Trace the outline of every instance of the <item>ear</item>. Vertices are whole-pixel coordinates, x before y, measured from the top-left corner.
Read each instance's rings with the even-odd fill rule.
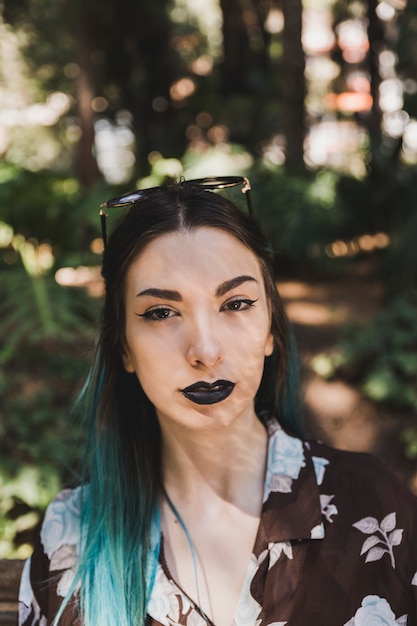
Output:
[[[265,347],[265,357],[270,356],[272,355],[274,348],[274,336],[273,338],[272,332],[270,332],[266,340]]]
[[[124,347],[123,347],[121,356],[123,365],[126,372],[130,373],[134,373],[135,371],[134,363],[133,363],[129,350]]]

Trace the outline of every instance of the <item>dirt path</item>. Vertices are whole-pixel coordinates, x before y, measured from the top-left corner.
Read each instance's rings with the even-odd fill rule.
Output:
[[[383,306],[383,286],[373,279],[360,276],[309,284],[299,281],[284,281],[279,283],[279,289],[294,327],[299,348],[304,399],[304,418],[308,435],[321,440],[337,448],[374,453],[386,462],[393,470],[404,478],[417,493],[417,464],[405,458],[401,438],[405,427],[411,423],[414,417],[385,411],[366,400],[356,389],[341,381],[326,382],[315,374],[310,366],[312,357],[332,347],[337,340],[340,325],[348,321],[370,321]]]

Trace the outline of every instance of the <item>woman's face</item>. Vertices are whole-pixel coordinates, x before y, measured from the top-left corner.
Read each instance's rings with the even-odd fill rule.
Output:
[[[216,228],[202,227],[188,232],[176,232],[163,235],[148,244],[132,263],[127,273],[126,290],[126,338],[123,362],[126,370],[136,374],[145,393],[153,404],[162,427],[178,427],[190,429],[218,429],[229,425],[237,420],[251,420],[255,418],[254,399],[263,373],[264,359],[273,352],[269,304],[267,300],[261,270],[256,256],[231,234]]]

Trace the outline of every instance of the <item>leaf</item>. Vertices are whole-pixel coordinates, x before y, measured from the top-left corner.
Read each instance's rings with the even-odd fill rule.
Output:
[[[388,552],[387,550],[379,547],[374,547],[376,548],[373,548],[369,551],[365,561],[366,563],[375,561],[380,560],[383,556],[384,554]]]
[[[269,569],[278,561],[282,553],[286,555],[288,559],[293,559],[292,547],[289,542],[280,542],[273,544],[270,550],[270,558]]]
[[[378,543],[380,542],[380,539],[375,535],[371,535],[373,536],[368,537],[363,544],[360,555],[361,554],[362,555],[373,547]]]
[[[77,563],[77,557],[76,552],[74,546],[65,544],[55,552],[52,554],[50,566],[52,571],[55,571],[67,569],[74,567]]]
[[[371,534],[375,532],[379,529],[378,521],[372,517],[367,517],[353,524],[354,527],[358,529],[362,532],[366,534]]]
[[[320,495],[320,501],[322,510],[323,509],[328,506],[333,499],[334,497],[334,495],[328,495],[322,494],[324,495]]]
[[[403,532],[403,529],[395,529],[389,536],[389,544],[392,546],[397,546],[401,544]]]
[[[291,493],[292,489],[292,482],[293,484],[292,478],[288,476],[284,476],[274,475],[272,478],[270,487],[271,491],[275,492],[286,493]]]
[[[382,521],[381,524],[381,529],[385,532],[387,533],[391,531],[395,528],[396,524],[396,513],[394,512],[385,517]]]

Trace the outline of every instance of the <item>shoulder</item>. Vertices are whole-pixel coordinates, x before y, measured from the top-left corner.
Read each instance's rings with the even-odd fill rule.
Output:
[[[53,555],[64,546],[78,546],[80,535],[80,517],[83,494],[83,487],[63,490],[49,505],[46,511],[41,530],[40,537],[43,549],[48,558],[52,561]],[[63,569],[60,567],[54,567],[51,561],[51,569]]]
[[[66,595],[72,584],[78,559],[80,538],[80,516],[83,493],[83,489],[79,487],[75,489],[67,489],[63,491],[51,502],[46,511],[37,544],[31,558],[26,562],[22,575],[19,594],[19,623],[23,626],[30,624],[37,624],[42,625],[48,623],[48,615],[55,614],[62,598]]]
[[[305,444],[311,456],[314,467],[321,496],[324,500],[331,496],[332,504],[337,505],[339,512],[344,511],[345,518],[350,520],[357,529],[362,519],[378,520],[378,525],[385,520],[388,525],[392,524],[394,518],[412,533],[412,529],[416,527],[417,521],[417,498],[408,488],[382,461],[370,454],[338,450],[317,442],[310,441]]]
[[[326,473],[326,480],[340,479],[343,474],[346,480],[350,479],[354,483],[360,480],[362,485],[370,482],[373,486],[377,486],[381,483],[392,485],[398,487],[402,490],[408,491],[404,484],[382,461],[372,454],[365,452],[355,452],[333,448],[318,441],[314,441],[308,440],[303,443],[317,467],[321,462],[332,471]]]

